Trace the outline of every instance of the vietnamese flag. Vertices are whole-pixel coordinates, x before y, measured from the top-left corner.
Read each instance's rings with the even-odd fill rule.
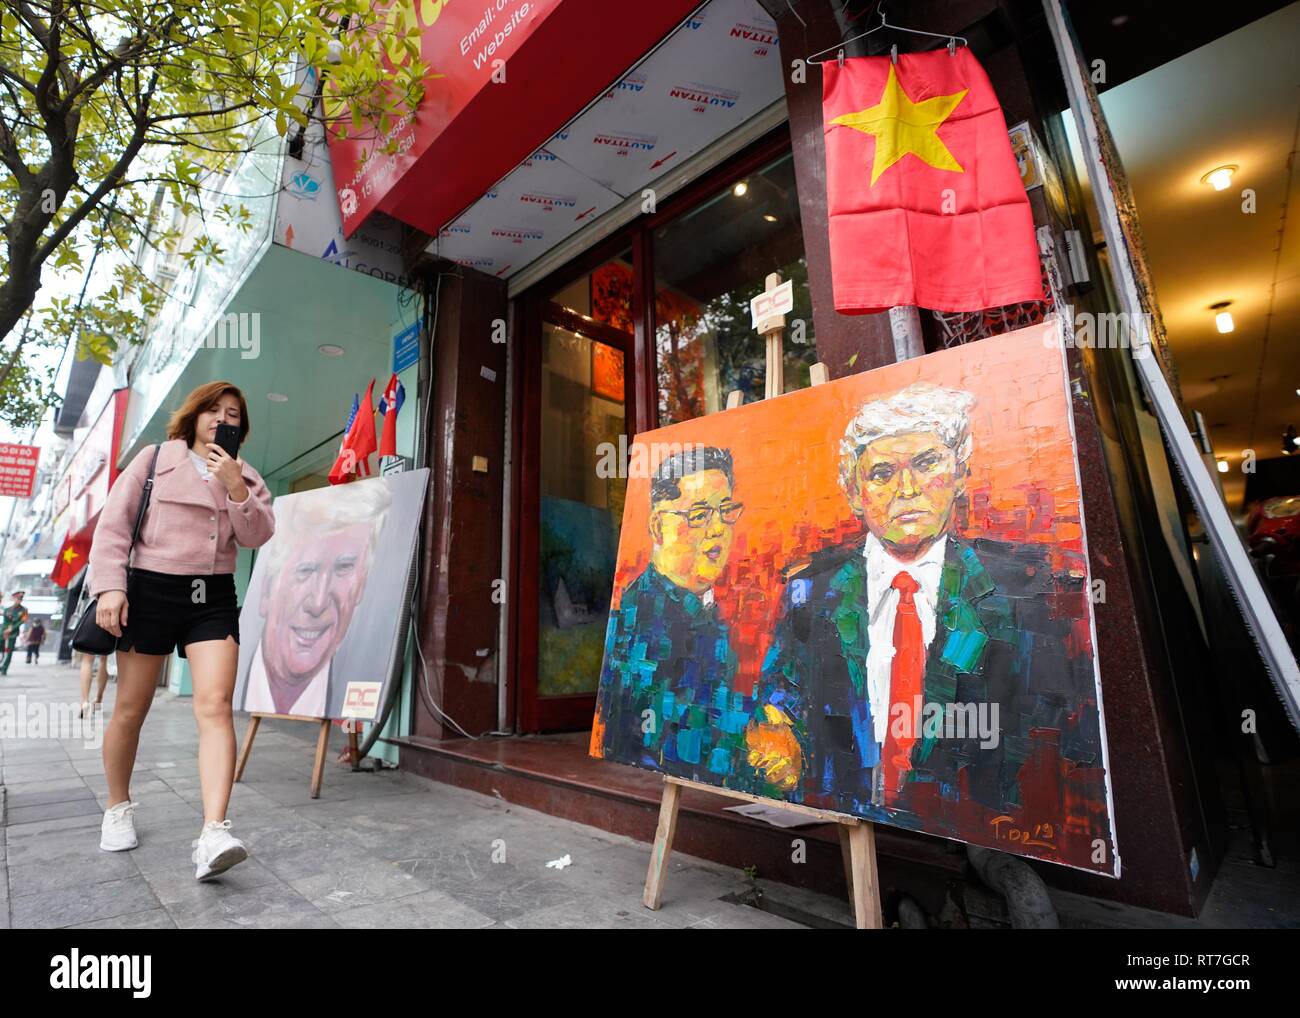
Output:
[[[57,557],[50,578],[55,585],[66,588],[86,564],[92,541],[89,536],[75,535],[70,531],[65,537]]]
[[[943,311],[970,311],[1044,299],[1040,264],[1030,204],[1012,151],[1002,110],[984,70],[966,47],[898,55],[896,65],[888,56],[829,60],[822,64],[828,207],[834,305],[847,315],[875,312],[900,304]]]

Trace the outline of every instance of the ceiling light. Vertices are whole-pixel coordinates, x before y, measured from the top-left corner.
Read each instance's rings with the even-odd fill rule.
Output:
[[[744,196],[748,190],[748,185],[746,181],[741,181],[733,186],[733,194],[738,197]]]
[[[318,350],[323,356],[336,357],[342,356],[345,352],[344,348],[336,344],[327,344],[319,345]]]
[[[1214,168],[1201,177],[1199,181],[1212,187],[1217,191],[1222,191],[1230,185],[1231,178],[1238,167],[1234,163]]]
[[[1229,469],[1229,463],[1225,460],[1218,460],[1217,463],[1218,473],[1228,473]]]
[[[1210,310],[1215,311],[1215,322],[1217,330],[1220,334],[1230,333],[1234,330],[1235,326],[1231,313],[1227,309],[1230,305],[1231,301],[1222,301],[1211,305]]]
[[[775,215],[768,213],[769,214],[764,214],[763,219],[770,223],[774,223],[778,221],[778,219]]]
[[[282,403],[287,402],[289,398],[287,395],[276,392],[268,392],[267,395],[268,400],[273,402]]]

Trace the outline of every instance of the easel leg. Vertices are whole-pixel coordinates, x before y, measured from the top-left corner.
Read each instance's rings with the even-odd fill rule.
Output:
[[[681,786],[666,780],[664,788],[657,828],[642,903],[652,911],[660,908],[665,874],[675,832]]]
[[[837,824],[838,828],[842,859],[847,890],[850,903],[853,903],[853,885],[852,850],[850,836],[850,826],[843,824]]]
[[[877,869],[874,833],[874,828],[870,823],[862,822],[848,828],[852,863],[851,890],[857,929],[880,929],[883,925]]]
[[[320,724],[311,785],[311,798],[318,798],[320,793],[327,750],[330,722],[329,720],[322,720]]]
[[[251,716],[244,743],[239,753],[234,776],[234,782],[240,782],[251,751],[252,746],[259,727],[261,718],[257,715]]]

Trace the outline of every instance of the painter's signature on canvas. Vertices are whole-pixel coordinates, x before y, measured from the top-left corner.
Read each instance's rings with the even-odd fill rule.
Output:
[[[1016,825],[1015,818],[1007,815],[1002,815],[992,819],[989,824],[994,828],[995,839],[1009,841],[1028,846],[1035,846],[1050,849],[1056,849],[1055,837],[1056,829],[1052,823],[1037,823],[1027,829]]]

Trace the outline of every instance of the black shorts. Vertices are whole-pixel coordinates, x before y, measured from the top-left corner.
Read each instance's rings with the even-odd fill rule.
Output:
[[[239,611],[233,574],[195,575],[168,574],[131,568],[127,579],[128,625],[123,628],[117,649],[149,654],[169,654],[176,648],[184,658],[186,644],[211,640],[223,640],[230,635],[239,643]]]

